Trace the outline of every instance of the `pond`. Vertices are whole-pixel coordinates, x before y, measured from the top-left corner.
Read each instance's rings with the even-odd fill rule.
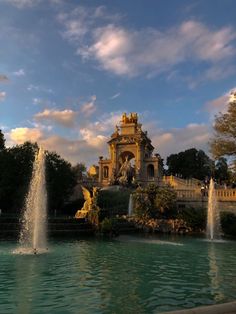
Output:
[[[0,313],[60,313],[123,313],[158,313],[171,310],[189,308],[197,306],[221,303],[234,300],[236,293],[236,241],[230,241],[215,243],[207,242],[202,239],[187,237],[129,236],[123,235],[114,239],[91,239],[71,240],[73,239],[50,241],[48,245],[48,252],[44,254],[32,255],[13,253],[17,246],[16,242],[2,240],[0,244]]]

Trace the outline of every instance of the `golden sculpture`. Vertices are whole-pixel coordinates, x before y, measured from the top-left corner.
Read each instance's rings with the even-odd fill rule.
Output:
[[[89,211],[94,210],[99,210],[99,208],[97,205],[97,201],[99,188],[97,187],[93,187],[92,196],[88,189],[82,186],[82,190],[85,201],[83,206],[82,209],[77,211],[75,215],[75,218],[79,219],[80,218],[87,218],[88,216]]]
[[[138,114],[136,113],[130,113],[130,114],[128,117],[126,113],[123,113],[122,118],[122,123],[126,124],[129,123],[133,123],[137,124],[138,120]]]

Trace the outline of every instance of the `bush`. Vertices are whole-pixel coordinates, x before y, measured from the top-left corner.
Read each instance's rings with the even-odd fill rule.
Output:
[[[186,208],[179,210],[179,211],[176,217],[176,218],[181,219],[183,219],[188,225],[190,227],[195,231],[204,230],[206,229],[207,217],[207,210],[203,208]]]
[[[112,220],[108,218],[106,218],[101,222],[100,227],[100,231],[103,233],[108,233],[112,232]]]
[[[135,215],[139,217],[143,217],[152,218],[159,217],[163,218],[164,217],[168,218],[175,215],[176,207],[176,201],[177,197],[176,193],[173,188],[167,186],[159,187],[154,184],[150,184],[145,188],[138,187],[134,195],[134,211]]]
[[[236,215],[232,213],[228,212],[222,212],[221,215],[221,222],[222,230],[225,235],[236,236]]]
[[[131,192],[129,189],[124,189],[117,191],[113,191],[105,190],[100,192],[98,196],[98,205],[101,209],[106,210],[109,217],[113,217],[117,215],[127,214],[129,201],[129,197]]]

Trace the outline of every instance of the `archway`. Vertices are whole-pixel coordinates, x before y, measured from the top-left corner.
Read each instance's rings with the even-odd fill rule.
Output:
[[[107,179],[109,176],[109,170],[108,166],[104,166],[103,171],[103,177]]]
[[[119,156],[119,167],[117,175],[117,178],[119,183],[124,185],[131,184],[135,177],[135,156],[132,152],[128,151],[123,151]]]
[[[153,164],[149,164],[147,167],[147,175],[148,179],[153,179],[154,177],[154,168]]]

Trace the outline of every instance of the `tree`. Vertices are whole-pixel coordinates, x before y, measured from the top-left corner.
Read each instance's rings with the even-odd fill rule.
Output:
[[[215,135],[210,144],[211,146],[211,151],[214,157],[217,159],[221,157],[228,157],[232,158],[234,163],[236,163],[236,92],[231,94],[231,98],[229,103],[228,108],[226,113],[220,113],[216,116],[215,121],[213,126],[215,131]]]
[[[75,176],[77,180],[78,181],[82,181],[83,178],[86,172],[86,167],[84,163],[78,163],[74,166],[73,167],[73,171]]]
[[[13,211],[20,214],[20,209],[24,206],[24,202],[28,189],[32,173],[33,165],[35,157],[35,153],[38,151],[38,147],[37,143],[24,142],[24,144],[15,146],[11,148],[0,150],[0,207],[6,211]],[[71,164],[55,153],[47,152],[46,157],[46,177],[48,196],[48,207],[49,211],[55,209],[61,209],[68,200],[73,191],[73,189],[76,183],[76,179]]]
[[[195,149],[194,147],[190,149],[186,150],[177,154],[173,154],[167,157],[168,175],[172,174],[184,178],[195,178],[200,180],[204,180],[207,177],[211,176],[214,169],[214,162],[206,155],[204,151]]]
[[[148,218],[161,216],[168,217],[172,214],[174,214],[176,207],[177,194],[172,187],[168,186],[159,187],[154,184],[150,184],[145,188],[138,187],[134,195],[134,213],[139,217],[144,217]]]
[[[34,158],[35,153],[38,148],[37,143],[33,144],[29,142],[25,142],[24,144],[3,150],[0,154],[0,208],[8,211],[13,210],[17,212],[23,207],[25,196],[27,192],[30,180],[32,173]]]
[[[226,158],[222,157],[220,157],[217,161],[215,167],[215,178],[219,183],[228,182],[229,180],[230,175]]]
[[[69,199],[73,192],[73,190],[76,184],[76,177],[72,167],[70,163],[66,161],[54,152],[48,152],[46,159],[46,174],[48,197],[48,204],[49,210],[60,210],[65,204]]]
[[[0,151],[4,149],[5,149],[5,142],[4,133],[3,135],[1,128],[0,130]]]
[[[158,188],[155,200],[155,204],[161,214],[168,216],[171,214],[173,214],[176,208],[177,196],[177,194],[172,187],[168,186],[164,186]]]

